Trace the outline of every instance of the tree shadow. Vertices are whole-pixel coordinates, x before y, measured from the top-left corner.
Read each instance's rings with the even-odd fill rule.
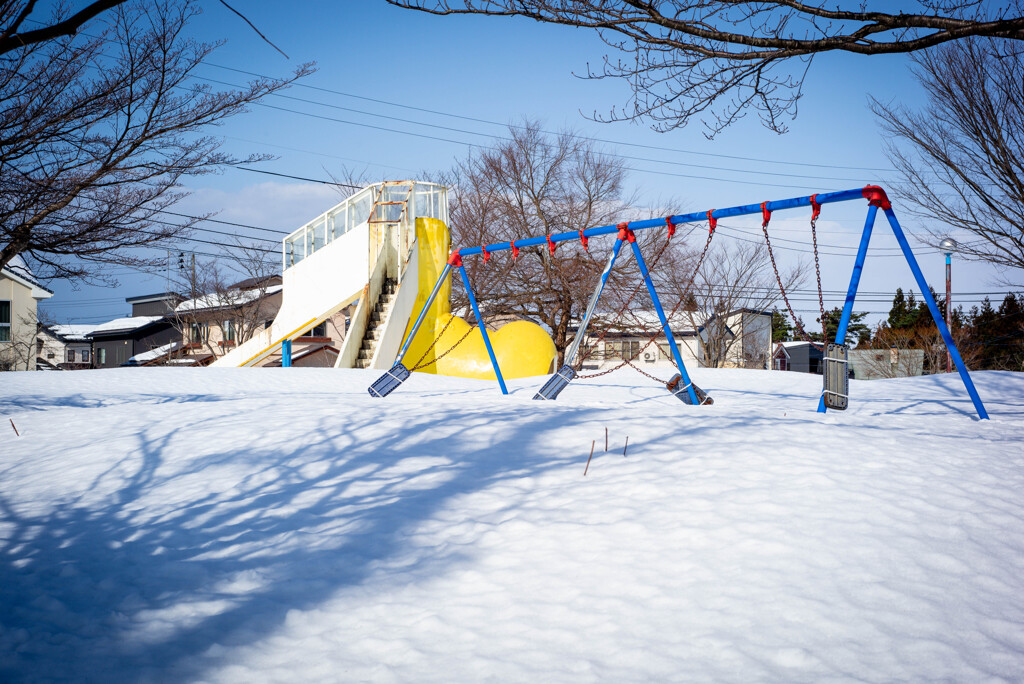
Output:
[[[243,446],[182,459],[182,444],[194,444],[195,434],[233,420],[247,420],[244,410],[196,420],[169,429],[149,428],[138,435],[137,451],[115,461],[74,498],[53,503],[44,514],[28,513],[14,492],[0,497],[0,604],[0,681],[181,681],[194,679],[222,663],[224,648],[254,643],[281,628],[289,611],[312,609],[346,588],[356,586],[400,555],[409,570],[395,575],[397,582],[435,576],[464,561],[466,551],[408,546],[415,528],[453,500],[508,478],[531,477],[578,460],[578,454],[553,457],[543,445],[553,430],[580,425],[588,419],[586,408],[561,410],[549,416],[524,416],[515,406],[463,414],[446,413],[407,420],[400,430],[383,430],[379,412],[318,419],[301,444],[259,446],[259,416],[248,416],[256,435]],[[448,457],[454,438],[472,446],[456,460]],[[530,430],[516,427],[528,419]]]

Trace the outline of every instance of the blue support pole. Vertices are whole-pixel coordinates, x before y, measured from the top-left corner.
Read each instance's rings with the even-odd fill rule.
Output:
[[[287,339],[282,341],[281,345],[282,361],[282,367],[292,367],[292,341]]]
[[[692,405],[698,406],[702,403],[698,398],[683,361],[669,324],[662,307],[641,252],[635,240],[630,239],[631,246],[642,276],[646,285],[657,313],[679,371],[682,382],[686,383],[686,389]]]
[[[984,420],[989,418],[966,367],[939,310],[928,285],[897,219],[891,208],[884,208],[885,214],[909,265],[924,299],[945,343],[978,414],[979,418]]]
[[[583,318],[577,330],[575,338],[565,353],[562,367],[557,370],[534,396],[534,400],[554,400],[575,376],[575,371],[572,367],[572,361],[584,337],[585,333],[621,248],[622,238],[617,238],[606,266],[602,273],[598,284],[589,301]]]
[[[401,363],[412,341],[415,337],[425,317],[426,313],[432,304],[451,269],[451,264],[446,264],[438,278],[430,294],[414,324],[402,346],[395,360],[395,364]]]
[[[612,252],[604,270],[601,275],[599,283],[589,302],[583,318],[578,328],[576,337],[566,352],[564,359],[564,364],[571,364],[574,357],[582,341],[585,332],[596,308],[597,304],[609,277],[622,245],[622,240],[617,238],[613,246]]]
[[[835,344],[844,344],[850,319],[852,314],[855,298],[857,293],[876,216],[878,207],[873,204],[869,206],[861,239],[852,273],[850,282],[839,325],[836,332]],[[823,393],[819,399],[817,412],[825,414],[826,410]]]
[[[471,307],[476,318],[499,385],[503,394],[508,394],[497,360],[493,351],[485,325],[477,305],[465,267],[461,265],[461,260],[459,266],[460,273]]]

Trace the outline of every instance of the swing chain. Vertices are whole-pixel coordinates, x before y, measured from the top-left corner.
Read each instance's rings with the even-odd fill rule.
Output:
[[[612,368],[590,374],[577,374],[576,379],[586,379],[599,377],[608,374],[628,365],[649,378],[664,384],[666,382],[643,371],[632,363],[642,353],[656,341],[658,337],[663,331],[659,330],[649,337],[647,343],[631,356]],[[708,252],[714,233],[713,228],[709,233],[694,271],[694,279],[699,271]],[[690,284],[676,305],[666,318],[669,322],[685,302],[692,289],[693,281],[692,278]],[[593,345],[595,346],[601,342],[610,330],[609,326]],[[667,246],[667,242],[652,262],[652,266],[656,265],[657,261]],[[625,305],[613,320],[617,320],[625,312]],[[626,303],[627,307],[636,293],[636,290]]]
[[[823,346],[814,342],[805,331],[801,321],[796,315],[789,301],[784,287],[781,278],[774,255],[768,232],[768,226],[771,213],[765,208],[766,203],[761,205],[764,216],[762,228],[766,243],[770,260],[782,297],[798,331],[804,340],[819,350],[823,350]],[[819,297],[821,292],[820,283],[819,279]],[[817,260],[817,250],[815,250],[816,262]],[[812,227],[815,225],[812,219]]]
[[[823,293],[821,281],[820,268],[819,252],[816,234],[816,222],[820,214],[821,206],[816,200],[817,194],[813,194],[810,199],[813,210],[810,223],[811,227],[812,239],[818,295],[820,312],[821,318],[823,343],[828,341],[828,337],[823,299]]]
[[[475,327],[469,326],[465,334],[451,347],[440,355],[435,357],[433,360],[423,363],[428,354],[434,349],[437,343],[443,336],[455,319],[455,316],[450,316],[442,330],[434,339],[423,354],[417,361],[415,366],[409,370],[410,372],[419,370],[438,362],[462,343],[472,332]]]

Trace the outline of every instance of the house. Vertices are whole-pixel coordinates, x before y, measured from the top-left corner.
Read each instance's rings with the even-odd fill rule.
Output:
[[[698,330],[699,343],[698,356],[701,366],[766,369],[773,354],[771,338],[772,322],[772,312],[749,308],[738,308],[727,313],[712,315]]]
[[[260,331],[273,320],[281,306],[282,290],[280,275],[261,278],[251,278],[215,291],[185,299],[176,304],[171,315],[182,337],[183,346],[177,357],[191,360],[194,365],[208,365]]]
[[[852,377],[865,380],[902,377],[919,376],[923,374],[925,352],[921,349],[900,349],[893,347],[889,349],[857,349],[849,351],[848,356]]]
[[[38,321],[37,303],[51,297],[54,293],[40,284],[21,256],[16,256],[0,270],[0,370],[35,370],[37,325]]]
[[[173,321],[164,316],[134,316],[116,319],[95,327],[89,334],[93,347],[93,364],[95,368],[111,368],[127,365],[130,359],[138,354],[158,348],[176,340],[180,341],[180,332],[173,326]]]
[[[772,358],[772,369],[775,370],[800,372],[818,374],[822,374],[822,366],[823,352],[809,342],[800,341],[777,342]]]
[[[36,364],[41,369],[77,370],[92,368],[92,343],[88,335],[96,326],[92,325],[40,325],[37,334]]]
[[[662,372],[667,380],[675,370],[675,361],[656,312],[652,310],[626,311],[607,328],[608,332],[603,335],[594,331],[606,329],[600,315],[596,316],[580,348],[583,372],[606,370],[622,364],[625,359],[633,359],[633,364],[651,373]],[[678,314],[669,322],[685,366],[696,365],[698,344],[697,331],[693,329],[685,315]],[[578,324],[569,328],[570,334],[575,334]]]
[[[178,357],[182,363],[191,358],[195,365],[208,365],[264,330],[273,322],[281,307],[283,295],[282,277],[278,274],[259,278],[251,278],[231,285],[219,291],[212,292],[183,301],[176,305],[173,316],[183,336],[184,346]],[[346,332],[346,314],[342,310],[292,339],[292,364],[296,366],[333,367]],[[260,361],[257,365],[270,367],[282,365],[281,353],[277,352]]]

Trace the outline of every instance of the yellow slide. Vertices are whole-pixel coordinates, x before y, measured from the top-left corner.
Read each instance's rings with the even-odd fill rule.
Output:
[[[471,327],[466,321],[450,314],[451,274],[443,284],[403,359],[403,364],[411,370],[451,376],[497,380],[479,328],[474,326],[465,339],[459,342]],[[507,379],[544,375],[550,372],[556,351],[553,341],[541,326],[527,321],[513,321],[488,334],[503,377]],[[418,246],[419,278],[417,300],[405,332],[407,337],[447,261],[450,250],[450,234],[442,220],[419,217],[416,221],[416,237]]]

